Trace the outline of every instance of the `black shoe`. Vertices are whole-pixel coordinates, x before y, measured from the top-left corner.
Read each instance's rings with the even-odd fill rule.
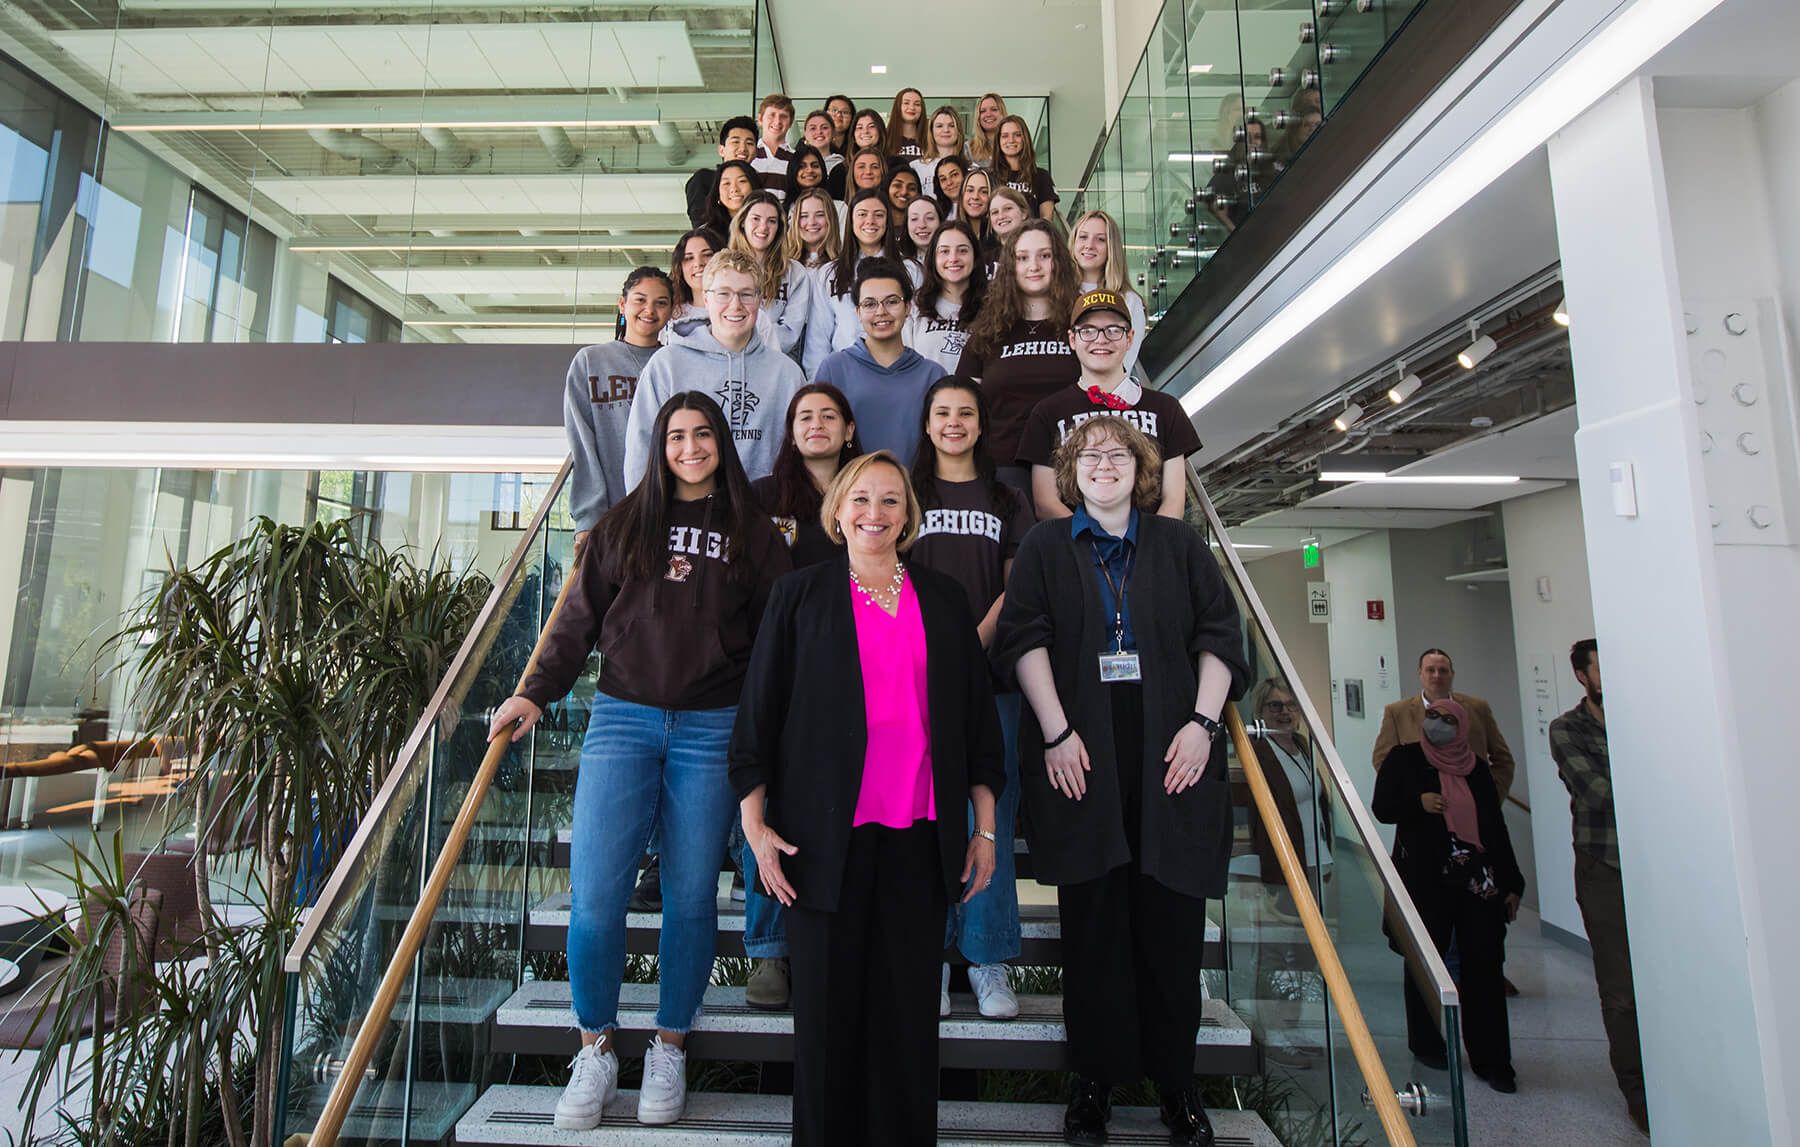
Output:
[[[1518,1089],[1515,1071],[1509,1064],[1497,1067],[1485,1068],[1473,1068],[1474,1075],[1488,1082],[1494,1091],[1506,1094],[1516,1093]]]
[[[1423,1052],[1416,1049],[1410,1049],[1414,1059],[1422,1066],[1436,1071],[1447,1071],[1448,1067],[1447,1051],[1442,1049],[1427,1052]]]
[[[1197,1087],[1191,1086],[1172,1092],[1159,1089],[1162,1121],[1169,1130],[1169,1141],[1182,1147],[1211,1147],[1214,1143],[1214,1131],[1206,1112],[1201,1104]]]
[[[1096,1147],[1107,1142],[1106,1125],[1111,1116],[1110,1086],[1084,1079],[1078,1082],[1064,1115],[1064,1139],[1066,1143]]]
[[[644,868],[630,899],[628,906],[631,911],[645,913],[659,913],[662,909],[662,894],[660,884],[660,859],[653,856]]]

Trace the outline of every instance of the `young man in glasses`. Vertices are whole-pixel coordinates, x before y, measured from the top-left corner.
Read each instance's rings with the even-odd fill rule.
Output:
[[[903,265],[884,258],[865,258],[858,266],[852,294],[864,335],[856,344],[827,356],[820,365],[814,380],[832,384],[842,391],[855,412],[857,433],[865,452],[887,449],[909,467],[918,444],[924,394],[945,372],[940,365],[904,345],[902,337],[913,294],[912,280]]]
[[[1195,428],[1177,399],[1163,391],[1147,390],[1127,374],[1126,358],[1134,337],[1127,305],[1120,293],[1096,289],[1079,296],[1067,338],[1082,369],[1076,384],[1044,398],[1028,417],[1018,447],[1018,459],[1031,465],[1032,496],[1039,520],[1070,517],[1072,511],[1059,500],[1052,461],[1055,450],[1076,426],[1098,414],[1114,414],[1126,420],[1155,442],[1163,460],[1163,489],[1159,515],[1182,518],[1185,499],[1185,456],[1201,448]]]
[[[665,346],[650,357],[640,374],[627,425],[624,479],[628,489],[640,482],[657,446],[651,439],[657,412],[677,392],[702,391],[718,402],[731,427],[736,448],[747,477],[753,480],[769,474],[783,439],[786,410],[796,392],[805,382],[800,366],[756,330],[760,301],[760,266],[749,253],[729,248],[714,254],[703,273],[702,292],[707,315],[671,323]]]

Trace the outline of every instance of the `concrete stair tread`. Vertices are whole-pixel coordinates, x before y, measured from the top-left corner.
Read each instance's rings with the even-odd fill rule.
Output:
[[[1060,995],[1020,995],[1021,1015],[1013,1020],[992,1020],[980,1015],[972,994],[952,993],[952,1014],[939,1025],[940,1064],[945,1067],[1003,1067],[1034,1070],[1059,1070],[1067,1067],[1066,1033]],[[742,988],[714,986],[706,990],[702,1012],[692,1028],[689,1049],[699,1059],[791,1060],[794,1022],[791,1011],[765,1011],[747,1006]],[[525,984],[495,1011],[492,1046],[497,1053],[573,1055],[579,1046],[568,981],[536,981]],[[1258,1070],[1258,1051],[1250,1028],[1223,1000],[1207,1000],[1196,1040],[1196,1070],[1204,1074],[1252,1074]],[[639,1054],[655,1030],[658,984],[626,984],[621,987],[618,1040],[622,1055]]]
[[[636,1147],[639,1143],[655,1147],[759,1147],[787,1142],[791,1136],[790,1100],[784,1096],[690,1092],[684,1119],[675,1124],[652,1128],[635,1122],[636,1092],[623,1091],[606,1112],[601,1128],[588,1131],[560,1131],[552,1125],[559,1088],[510,1085],[490,1088],[456,1125],[457,1142],[464,1147],[589,1147]],[[1062,1105],[943,1101],[938,1104],[939,1147],[990,1147],[1001,1144],[1062,1143]],[[1210,1110],[1218,1147],[1281,1147],[1277,1138],[1254,1112],[1231,1110]],[[1168,1134],[1154,1109],[1117,1107],[1109,1127],[1109,1143],[1121,1147],[1168,1143]]]

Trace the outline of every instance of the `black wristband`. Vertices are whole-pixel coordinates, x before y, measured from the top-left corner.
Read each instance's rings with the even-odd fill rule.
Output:
[[[1073,724],[1071,722],[1060,735],[1053,739],[1045,742],[1043,746],[1045,750],[1052,749],[1065,742],[1074,732]]]
[[[1214,738],[1220,735],[1223,731],[1221,723],[1198,712],[1194,712],[1191,716],[1191,722],[1198,724]]]

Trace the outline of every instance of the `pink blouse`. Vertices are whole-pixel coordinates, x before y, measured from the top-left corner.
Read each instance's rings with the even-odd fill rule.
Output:
[[[890,616],[852,584],[851,591],[861,667],[867,723],[867,746],[853,826],[869,823],[904,829],[921,820],[935,820],[935,799],[931,770],[925,636],[919,604],[910,579],[902,587],[896,616]]]

